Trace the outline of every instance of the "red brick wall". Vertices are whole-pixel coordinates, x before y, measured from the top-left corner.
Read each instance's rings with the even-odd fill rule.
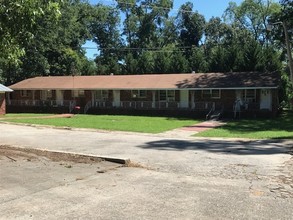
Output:
[[[194,96],[195,102],[215,102],[216,104],[218,103],[222,105],[223,103],[225,111],[233,110],[233,106],[236,99],[236,91],[234,90],[221,90],[221,94],[220,98],[203,98],[202,96],[202,92],[201,90],[198,90],[194,91]],[[260,103],[260,90],[256,90],[256,103]],[[189,100],[191,101],[191,93],[189,96]],[[273,100],[274,101],[275,101],[274,97]]]
[[[233,111],[233,105],[236,99],[236,94],[235,90],[221,90],[221,96],[219,99],[215,98],[203,98],[201,89],[194,91],[194,98],[196,102],[212,102],[219,103],[218,106],[223,104],[225,111]],[[146,97],[144,98],[133,98],[131,90],[120,90],[120,101],[152,101],[153,91],[147,90]],[[78,105],[84,106],[87,102],[92,100],[92,93],[89,89],[85,91],[85,97],[77,98],[73,98],[71,89],[64,91],[64,100],[76,100]],[[33,95],[32,91],[28,91],[28,96],[24,97],[21,96],[21,91],[14,91],[11,95],[11,100],[31,100]],[[272,99],[273,105],[272,111],[277,113],[278,107],[278,90],[276,89],[272,91]],[[35,100],[39,100],[41,96],[41,90],[36,90],[34,96]],[[175,94],[175,101],[180,101],[180,91],[176,89]],[[260,103],[260,90],[256,90],[256,103]],[[108,101],[113,101],[113,90],[109,90],[109,94]],[[5,103],[3,100],[2,95],[0,101],[1,109],[5,109]],[[155,90],[155,97],[156,101],[159,101],[159,90]],[[56,99],[56,94],[54,90],[52,99]],[[191,90],[189,93],[189,100],[191,104]],[[0,111],[3,112],[3,110]]]
[[[147,93],[145,98],[133,98],[132,95],[132,91],[130,90],[121,90],[120,95],[120,100],[123,101],[154,101],[152,100],[153,96],[153,91],[149,90],[146,91]],[[175,101],[180,101],[180,92],[181,91],[177,90],[175,92]],[[155,100],[156,102],[159,101],[159,94],[160,94],[159,90],[156,90],[155,93]]]
[[[120,100],[123,101],[152,101],[152,91],[147,91],[146,96],[145,98],[138,98],[138,97],[136,98],[132,97],[132,91],[130,90],[121,90],[120,93]]]
[[[5,93],[0,93],[0,115],[2,115],[6,113],[6,109],[5,98]]]
[[[278,93],[278,89],[274,89],[273,91],[272,89],[272,110],[274,115],[276,115],[279,109],[279,100]]]

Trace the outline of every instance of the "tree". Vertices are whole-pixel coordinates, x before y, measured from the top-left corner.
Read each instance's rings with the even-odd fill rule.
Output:
[[[24,43],[33,39],[34,35],[34,31],[37,24],[37,20],[44,16],[50,15],[52,18],[57,19],[60,14],[59,8],[60,4],[58,0],[50,0],[46,1],[30,0],[25,1],[19,0],[9,1],[11,0],[2,0],[0,3],[0,39],[1,57],[7,60],[12,63],[19,63],[19,58],[25,54]]]
[[[187,2],[181,6],[179,12],[177,16],[178,20],[178,25],[181,30],[180,33],[180,40],[182,45],[185,46],[199,46],[199,43],[203,36],[204,31],[205,21],[204,16],[200,14],[197,12],[193,12],[193,5],[191,2]]]
[[[218,17],[213,17],[206,23],[205,28],[205,44],[207,44],[210,46],[221,44],[227,44],[231,43],[230,39],[233,31],[231,26],[227,25],[227,24],[222,22],[222,20]]]
[[[282,21],[286,21],[291,23],[291,27],[292,27],[293,19],[293,1],[291,0],[281,0],[280,3],[282,7],[281,12],[282,10]]]
[[[112,7],[99,4],[94,7],[94,19],[91,24],[90,29],[91,33],[93,37],[93,42],[97,43],[100,55],[94,60],[96,61],[98,70],[102,71],[103,74],[111,73],[120,74],[121,71],[118,63],[121,57],[120,49],[122,48],[122,42],[120,37],[119,28],[118,30],[120,20],[119,18],[119,14],[118,10]]]
[[[138,73],[144,74],[145,73],[150,73],[154,72],[155,66],[155,56],[154,52],[150,51],[144,51],[138,58]]]
[[[205,51],[205,44],[204,46],[198,47],[193,47],[191,51],[191,55],[189,58],[189,67],[192,69],[190,70],[198,73],[201,72],[207,72],[209,68],[208,60],[209,60],[207,56],[206,58]]]
[[[0,64],[6,84],[10,84],[23,79],[30,77],[46,75],[69,75],[92,74],[96,67],[85,58],[85,52],[82,46],[87,39],[91,39],[90,26],[94,17],[93,6],[83,1],[77,0],[64,0],[59,5],[58,12],[59,10],[58,20],[54,13],[44,13],[34,19],[33,29],[30,31],[33,33],[33,37],[28,40],[21,40],[21,46],[24,54],[17,58],[18,62],[14,62],[10,59],[4,59],[0,60]]]
[[[271,16],[276,13],[280,12],[280,5],[272,0],[244,0],[239,6],[234,2],[230,2],[228,7],[225,12],[225,18],[226,22],[229,22],[242,29],[246,29],[250,31],[253,35],[256,40],[263,44],[269,40],[268,36],[267,25]]]

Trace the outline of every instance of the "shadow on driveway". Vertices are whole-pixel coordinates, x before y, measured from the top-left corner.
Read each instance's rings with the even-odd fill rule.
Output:
[[[168,139],[164,140],[150,142],[147,142],[146,145],[138,146],[144,149],[155,149],[165,151],[175,151],[194,150],[198,150],[216,153],[234,154],[243,155],[268,155],[288,153],[292,150],[292,146],[282,146],[283,140],[273,140],[275,141],[270,140],[252,141],[235,141],[213,140],[206,140],[197,141],[177,140]]]

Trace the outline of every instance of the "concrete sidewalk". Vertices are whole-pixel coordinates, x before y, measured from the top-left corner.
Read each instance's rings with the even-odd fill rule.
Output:
[[[186,138],[190,137],[195,134],[215,128],[225,125],[226,123],[218,121],[214,121],[213,120],[209,121],[206,121],[196,124],[179,128],[165,132],[161,133],[161,135],[167,137]]]

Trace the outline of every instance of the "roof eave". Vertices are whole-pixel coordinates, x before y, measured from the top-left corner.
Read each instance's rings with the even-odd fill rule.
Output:
[[[214,89],[227,90],[231,90],[250,89],[277,89],[280,87],[278,86],[259,86],[257,87],[204,87],[184,88],[180,88],[176,87],[172,88],[131,88],[14,88],[14,90],[209,90]],[[8,92],[13,92],[13,90],[8,90],[10,91],[5,91]]]

